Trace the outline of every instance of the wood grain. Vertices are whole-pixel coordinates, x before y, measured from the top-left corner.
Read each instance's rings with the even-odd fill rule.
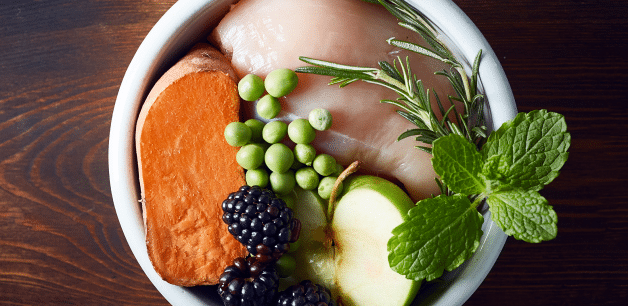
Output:
[[[127,65],[145,35],[172,3],[159,4],[147,1],[23,1],[0,6],[0,61],[2,69],[0,77],[0,299],[8,304],[25,305],[66,304],[74,305],[167,304],[141,270],[127,245],[113,208],[108,180],[107,159],[108,134],[115,97]]]
[[[29,0],[0,2],[0,303],[11,305],[67,304],[72,305],[164,305],[168,304],[147,279],[129,249],[115,215],[107,173],[107,141],[115,97],[126,68],[144,36],[174,1],[88,0]],[[494,268],[466,305],[625,305],[628,300],[628,161],[628,62],[626,58],[628,43],[628,6],[622,1],[586,1],[554,0],[542,1],[454,0],[481,30],[498,56],[510,81],[520,112],[543,108],[565,114],[573,140],[569,159],[559,178],[542,191],[559,214],[559,235],[554,241],[532,244],[509,239]]]
[[[519,1],[500,4],[493,1],[456,1],[482,31],[498,56],[510,81],[520,112],[544,108],[564,114],[572,136],[572,144],[569,159],[558,178],[541,192],[554,207],[559,216],[559,234],[555,240],[538,244],[527,244],[510,238],[491,273],[467,304],[546,305],[624,305],[628,300],[628,200],[626,194],[628,163],[628,132],[626,128],[628,69],[625,49],[628,42],[628,21],[625,17],[628,10],[626,3],[606,1]]]

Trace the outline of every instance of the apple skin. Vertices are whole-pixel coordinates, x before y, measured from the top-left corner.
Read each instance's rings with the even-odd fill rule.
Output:
[[[387,242],[392,236],[391,230],[404,221],[407,215],[407,211],[415,205],[406,193],[396,185],[380,177],[365,175],[352,175],[343,182],[344,189],[336,204],[332,223],[328,224],[326,219],[327,203],[314,192],[296,189],[297,203],[294,216],[302,221],[301,245],[294,255],[297,262],[297,272],[290,278],[290,282],[308,279],[328,287],[335,299],[340,298],[345,306],[354,305],[410,305],[422,283],[410,280],[390,269],[388,262]]]
[[[351,175],[343,182],[344,187],[340,197],[343,197],[354,190],[361,189],[369,189],[382,195],[395,205],[395,206],[405,220],[408,211],[416,205],[411,199],[406,192],[405,192],[397,185],[384,178],[370,175]]]

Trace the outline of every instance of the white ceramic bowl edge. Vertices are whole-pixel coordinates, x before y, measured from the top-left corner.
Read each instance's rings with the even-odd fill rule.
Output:
[[[141,208],[134,147],[134,128],[140,106],[153,83],[164,70],[177,59],[195,42],[205,38],[211,21],[217,16],[222,16],[235,0],[179,0],[157,23],[143,41],[130,64],[121,84],[113,111],[109,143],[109,171],[113,201],[123,232],[134,255],[150,280],[172,305],[220,305],[215,301],[217,294],[198,288],[184,288],[168,284],[155,272],[147,254]],[[482,83],[489,103],[494,127],[516,116],[516,108],[511,89],[499,61],[481,33],[463,12],[451,0],[409,0],[408,2],[437,24],[440,30],[454,42],[465,61],[471,62],[479,50],[484,50],[480,73]],[[445,284],[436,290],[425,290],[420,293],[420,304],[437,305],[462,305],[477,288],[493,266],[506,240],[506,235],[491,221],[487,211],[483,228],[484,232],[479,249],[463,266],[447,276]]]

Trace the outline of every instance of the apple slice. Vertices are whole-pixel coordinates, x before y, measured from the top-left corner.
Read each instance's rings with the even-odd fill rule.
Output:
[[[331,246],[331,241],[328,237],[326,231],[328,227],[325,213],[327,202],[321,198],[316,192],[304,190],[296,186],[296,203],[293,216],[301,221],[301,230],[299,240],[299,247],[294,253],[296,261],[296,269],[294,277],[299,281],[307,279],[327,287],[331,290],[333,286],[334,269],[333,254],[334,250]]]
[[[363,175],[353,175],[344,181],[344,190],[335,206],[331,223],[325,217],[327,203],[311,191],[297,190],[297,204],[294,210],[295,216],[302,221],[301,246],[294,254],[297,261],[296,281],[308,279],[326,286],[332,291],[334,298],[342,300],[343,305],[408,305],[414,298],[421,283],[410,280],[390,269],[388,261],[387,243],[392,234],[392,229],[403,222],[407,212],[414,204],[407,194],[396,185],[379,177]]]
[[[420,286],[420,282],[409,280],[391,269],[388,261],[387,242],[392,236],[392,230],[403,222],[408,210],[412,208],[414,204],[407,194],[396,185],[384,179],[373,176],[350,176],[344,183],[345,189],[336,205],[331,226],[335,248],[335,281],[337,293],[342,299],[343,305],[407,305],[413,300]]]

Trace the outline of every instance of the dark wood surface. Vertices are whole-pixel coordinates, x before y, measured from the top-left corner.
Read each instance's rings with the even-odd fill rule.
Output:
[[[145,35],[174,1],[122,0],[29,0],[15,1],[1,0],[0,5],[0,303],[16,305],[60,304],[79,305],[163,305],[167,303],[143,273],[129,249],[115,214],[108,180],[107,159],[108,136],[115,97],[126,68]],[[544,108],[565,114],[572,137],[570,156],[560,177],[542,191],[559,215],[559,234],[555,240],[538,244],[529,244],[509,238],[493,270],[466,305],[628,305],[628,95],[628,4],[624,1],[576,1],[572,0],[524,1],[483,0],[471,1],[455,0],[484,34],[499,57],[509,79],[520,111]]]

